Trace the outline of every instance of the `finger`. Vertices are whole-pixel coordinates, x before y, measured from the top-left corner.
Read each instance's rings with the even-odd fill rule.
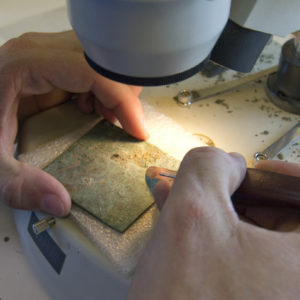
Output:
[[[93,112],[94,110],[94,101],[91,93],[89,92],[87,93],[83,93],[78,95],[77,104],[78,108],[83,112],[89,114]]]
[[[189,182],[189,178],[191,177],[191,184],[200,185],[206,185],[212,192],[220,190],[225,191],[230,197],[241,184],[246,172],[246,165],[245,160],[239,153],[230,153],[228,154],[221,150],[214,147],[202,147],[200,148],[196,148],[190,151],[185,157],[178,172],[177,177],[184,177],[185,184]]]
[[[280,231],[294,231],[298,225],[300,220],[299,217],[299,213],[289,209],[284,208],[264,207],[244,207],[243,209],[238,211],[249,220],[257,225],[268,229]],[[259,161],[255,167],[262,170],[269,171],[279,173],[291,176],[300,176],[300,165],[298,164],[279,161],[267,160],[269,161]]]
[[[41,210],[45,212],[59,216],[64,216],[68,214],[71,206],[70,196],[61,183],[51,176],[41,170],[26,164],[18,162],[12,158],[5,160],[7,162],[1,161],[1,167],[0,176],[1,180],[0,187],[0,196],[3,202],[14,208],[30,210]]]
[[[20,99],[18,113],[18,120],[22,121],[30,116],[46,110],[49,108],[65,102],[70,98],[70,94],[69,93],[59,89],[55,89],[50,92],[42,95],[35,95]]]
[[[161,210],[166,201],[172,186],[172,183],[169,181],[158,181],[154,188],[154,195],[155,201],[159,210]]]
[[[134,93],[138,96],[142,91],[142,87],[138,86],[129,86],[130,88],[133,92]]]
[[[235,192],[242,182],[245,176],[247,170],[246,165],[246,161],[244,157],[240,154],[238,153],[233,152],[229,153],[229,155],[233,160],[236,165],[235,173],[234,171],[232,175],[233,176],[234,176],[229,183],[229,194],[231,195]]]
[[[26,40],[22,42],[30,41],[40,46],[45,48],[49,48],[65,50],[71,51],[82,52],[83,50],[81,45],[74,31],[72,30],[68,30],[70,31],[65,31],[57,33],[48,33],[32,32],[28,32],[21,35],[18,39],[21,39],[20,43],[24,40]]]
[[[104,107],[99,100],[95,99],[93,102],[94,104],[94,108],[97,115],[101,116],[105,119],[112,123],[114,123],[116,121],[116,117],[113,111]]]
[[[104,107],[113,111],[125,130],[130,134],[142,140],[148,139],[149,135],[147,131],[145,122],[144,117],[142,105],[138,97],[129,86],[112,81],[106,78],[102,78],[98,77],[97,83],[93,86],[93,91],[95,95],[101,102]]]
[[[243,213],[243,216],[250,221],[258,226],[271,230],[286,232],[291,231],[299,231],[300,221],[300,213],[292,209],[284,209],[276,207],[275,208],[261,207],[247,207]]]
[[[227,154],[219,149],[207,147],[195,149],[189,152],[184,159],[177,174],[173,187],[165,204],[164,209],[168,207],[176,212],[176,218],[181,220],[182,223],[192,222],[200,224],[210,232],[215,232],[224,233],[227,237],[231,227],[238,223],[238,218],[233,208],[230,197],[231,195],[243,180],[246,170],[245,160],[239,155],[235,154]]]
[[[24,71],[21,73],[24,78],[19,78],[15,85],[15,97],[20,93],[24,95],[43,94],[51,91],[54,87],[74,93],[84,93],[92,91],[95,97],[99,99],[105,108],[111,110],[128,133],[140,139],[147,139],[148,135],[145,124],[142,106],[138,97],[129,86],[112,81],[101,76],[91,69],[87,64],[82,54],[74,52],[71,54],[61,50],[54,50],[47,52],[36,51],[31,49],[29,52],[25,50],[17,57],[14,55],[11,68],[16,68],[16,63],[21,64]]]
[[[267,160],[265,161],[259,161],[256,165],[255,167],[259,169],[274,172],[283,174],[287,175],[300,177],[300,164],[271,160]]]

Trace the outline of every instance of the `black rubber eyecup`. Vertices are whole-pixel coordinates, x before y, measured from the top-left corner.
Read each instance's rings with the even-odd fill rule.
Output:
[[[168,76],[160,77],[134,77],[116,73],[108,70],[95,63],[91,58],[90,59],[86,53],[84,53],[86,60],[91,67],[100,74],[112,80],[126,84],[132,85],[143,86],[155,86],[166,85],[178,82],[186,79],[192,76],[201,70],[206,64],[209,58],[207,58],[203,61],[197,65],[190,69],[183,72]]]

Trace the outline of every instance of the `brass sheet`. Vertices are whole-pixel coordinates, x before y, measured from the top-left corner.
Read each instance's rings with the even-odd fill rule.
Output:
[[[119,232],[123,232],[146,210],[153,204],[153,199],[147,187],[145,180],[145,172],[148,167],[154,165],[177,170],[180,162],[159,149],[155,146],[146,142],[140,141],[128,135],[121,129],[113,125],[106,121],[102,121],[44,169],[60,181],[70,193],[73,202],[83,208],[103,222]]]

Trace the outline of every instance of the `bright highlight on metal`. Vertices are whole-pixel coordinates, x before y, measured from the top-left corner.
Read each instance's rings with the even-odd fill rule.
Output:
[[[271,145],[261,152],[255,152],[254,157],[255,161],[264,160],[268,160],[273,158],[290,143],[293,142],[300,133],[300,121],[298,121],[292,128],[276,141]]]
[[[33,232],[37,235],[38,235],[47,230],[53,225],[56,223],[55,218],[51,216],[40,220],[32,225]]]

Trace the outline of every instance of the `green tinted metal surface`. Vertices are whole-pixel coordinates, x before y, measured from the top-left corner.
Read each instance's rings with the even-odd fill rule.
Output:
[[[103,222],[118,231],[122,232],[128,228],[153,202],[153,198],[150,193],[145,181],[145,175],[146,169],[150,166],[155,165],[171,169],[178,169],[179,163],[180,162],[149,143],[139,141],[129,136],[121,129],[103,120],[89,132],[75,143],[65,152],[44,169],[56,178],[64,185],[71,195],[72,201],[86,210]]]

